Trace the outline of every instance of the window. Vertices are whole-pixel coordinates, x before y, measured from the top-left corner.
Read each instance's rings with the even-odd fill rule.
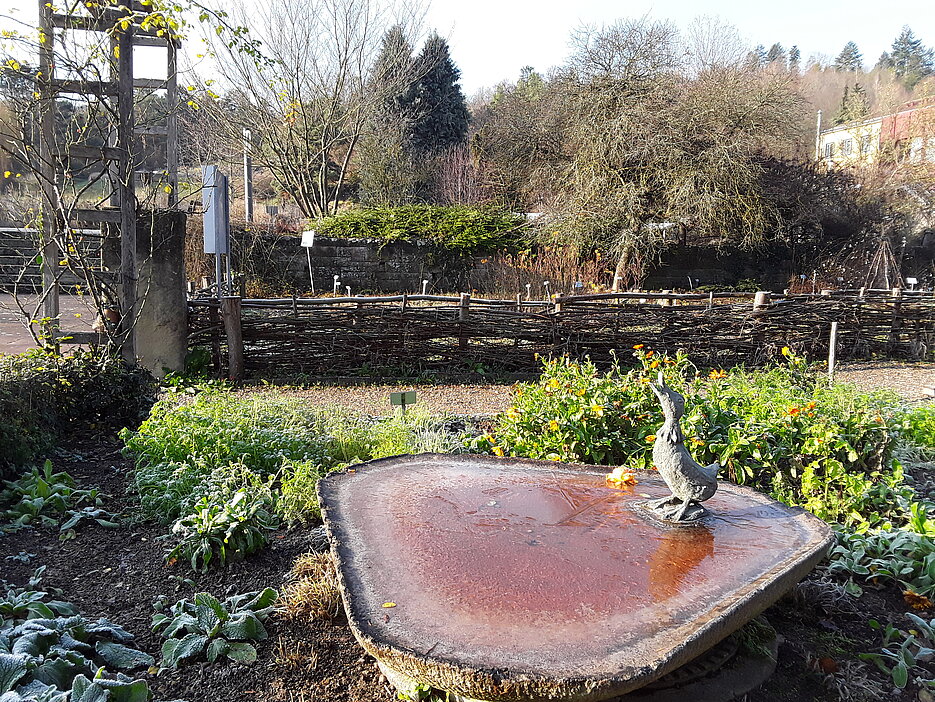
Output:
[[[824,146],[824,158],[832,158],[834,155],[834,142],[827,142]]]
[[[843,154],[847,155],[851,154],[853,146],[853,139],[844,139],[841,144]]]
[[[868,154],[872,152],[873,144],[873,140],[872,136],[863,136],[860,141],[860,148],[862,154]]]

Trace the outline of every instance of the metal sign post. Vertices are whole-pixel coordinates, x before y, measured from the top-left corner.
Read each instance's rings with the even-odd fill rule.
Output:
[[[204,253],[215,255],[215,266],[217,291],[218,299],[225,295],[224,275],[222,271],[222,256],[227,256],[227,288],[230,288],[230,241],[229,194],[228,179],[217,166],[208,166],[204,167],[202,196],[204,233]]]
[[[315,295],[315,290],[311,257],[311,250],[314,245],[316,230],[308,230],[302,232],[301,245],[307,251],[307,257],[310,281],[311,291],[312,295]]]
[[[391,406],[399,406],[403,415],[405,415],[407,407],[416,403],[416,393],[415,389],[410,391],[396,392],[390,393]]]

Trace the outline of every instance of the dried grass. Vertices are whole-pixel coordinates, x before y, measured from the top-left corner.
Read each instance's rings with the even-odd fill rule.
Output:
[[[315,619],[332,620],[337,618],[343,610],[335,565],[331,553],[308,553],[298,558],[293,567],[289,581],[283,589],[279,599],[278,610],[283,617],[290,620],[308,620]]]

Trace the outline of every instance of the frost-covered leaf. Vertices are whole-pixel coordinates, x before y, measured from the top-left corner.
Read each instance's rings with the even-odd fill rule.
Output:
[[[230,644],[222,638],[216,638],[209,643],[207,650],[207,660],[213,664],[220,656],[225,654]]]
[[[142,667],[154,666],[155,660],[150,654],[131,648],[119,643],[98,641],[95,647],[98,654],[108,666],[121,670],[131,670]]]
[[[201,592],[195,595],[197,618],[200,626],[202,630],[210,635],[214,633],[216,629],[221,623],[229,618],[229,615],[221,603],[213,596],[205,592]]]
[[[257,658],[257,653],[255,647],[247,643],[230,643],[225,653],[232,660],[242,663],[253,663]]]
[[[208,640],[207,636],[200,634],[191,633],[180,639],[170,639],[165,642],[163,646],[162,652],[165,664],[169,666],[174,667],[184,660],[195,657],[204,651]]]
[[[121,643],[127,643],[134,640],[134,635],[126,631],[125,629],[102,618],[92,625],[87,626],[87,632],[88,636],[100,638],[106,638]]]
[[[0,654],[0,694],[13,690],[15,684],[26,674],[28,657],[24,656],[7,654]]]
[[[227,639],[238,640],[254,640],[258,641],[267,639],[267,632],[265,628],[258,618],[252,614],[239,614],[237,618],[227,622],[221,627],[221,635]]]

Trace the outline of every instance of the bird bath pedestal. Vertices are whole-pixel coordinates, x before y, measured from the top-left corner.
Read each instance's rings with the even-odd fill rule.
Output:
[[[705,652],[781,597],[823,557],[833,540],[829,526],[802,510],[789,508],[753,490],[725,483],[706,504],[710,513],[693,526],[671,527],[644,514],[638,504],[667,495],[666,485],[652,472],[637,473],[637,484],[622,490],[605,486],[605,468],[491,457],[425,454],[378,460],[321,479],[318,490],[350,626],[358,640],[394,681],[417,681],[471,700],[607,700],[645,686]]]

